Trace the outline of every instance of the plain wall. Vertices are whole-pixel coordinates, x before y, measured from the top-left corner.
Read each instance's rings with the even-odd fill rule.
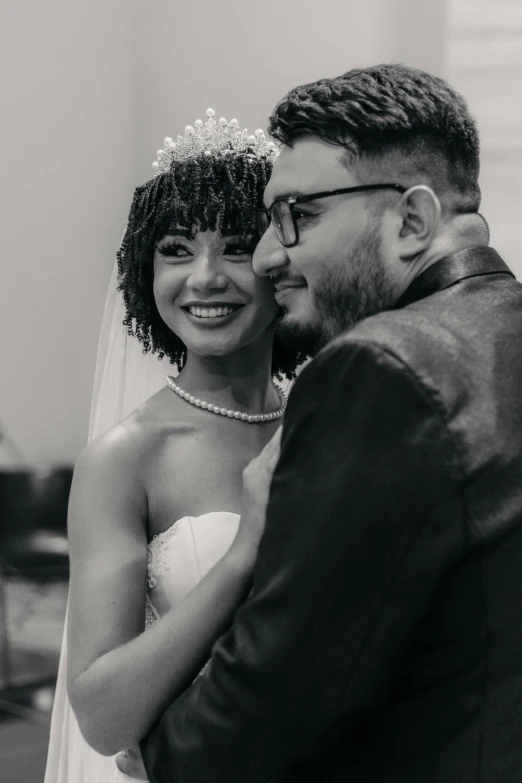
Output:
[[[522,262],[519,227],[522,204],[522,2],[518,0],[451,0],[448,7],[448,30],[446,48],[446,70],[448,78],[466,97],[478,124],[481,140],[481,187],[483,196],[481,210],[489,222],[491,230],[491,243],[501,254],[514,271],[518,279],[522,279]]]
[[[2,134],[1,153],[0,414],[0,428],[6,430],[29,461],[72,461],[85,442],[98,334],[108,276],[124,223],[127,202],[135,180],[137,139],[136,84],[139,0],[93,0],[77,4],[62,0],[3,3],[0,24]],[[0,457],[5,464],[13,456],[4,444]]]
[[[402,61],[440,74],[444,71],[445,3],[431,0],[325,0],[268,0],[256,3],[233,0],[218,3],[208,0],[185,3],[181,13],[172,0],[155,0],[151,13],[144,19],[143,36],[144,69],[142,73],[140,111],[142,178],[149,178],[156,149],[161,147],[165,136],[175,136],[211,107],[215,109],[218,116],[237,117],[241,125],[253,129],[266,126],[267,119],[276,102],[294,86],[341,73],[351,68],[386,61]]]
[[[212,106],[219,116],[236,116],[244,127],[264,126],[274,103],[296,84],[341,73],[351,67],[389,60],[406,62],[443,75],[445,58],[445,3],[431,0],[268,0],[262,3],[204,0],[185,4],[166,0],[91,0],[87,3],[23,1],[4,5],[0,27],[2,98],[2,145],[0,333],[0,426],[14,439],[28,461],[72,462],[85,444],[98,335],[108,280],[134,186],[150,177],[152,161],[165,136],[175,136]],[[15,461],[11,451],[0,445],[0,462]]]

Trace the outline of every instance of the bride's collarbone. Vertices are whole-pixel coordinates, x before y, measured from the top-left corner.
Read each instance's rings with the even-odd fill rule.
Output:
[[[189,449],[185,455],[178,454],[170,461],[167,454],[147,473],[146,488],[149,533],[151,537],[169,528],[173,521],[189,516],[197,517],[210,512],[221,511],[239,513],[241,507],[242,485],[242,464],[236,459],[222,455],[219,451],[205,450],[205,455],[202,460],[200,448],[195,452]]]
[[[247,464],[258,455],[277,427],[277,422],[252,425],[233,419],[186,407],[190,410],[181,409],[179,418],[157,415],[160,411],[143,410],[136,424],[140,431],[142,475],[147,500],[149,533],[151,537],[168,528],[174,520],[189,516],[199,516],[210,511],[226,511],[239,514],[242,491],[242,473]]]
[[[174,520],[189,516],[198,516],[213,511],[226,511],[239,514],[241,503],[243,469],[258,452],[255,442],[231,436],[227,429],[218,424],[190,427],[167,426],[157,448],[152,453],[145,471],[145,486],[147,498],[149,532],[152,536],[168,528]]]
[[[280,424],[281,420],[251,424],[226,415],[218,414],[189,404],[172,393],[170,389],[164,388],[148,400],[135,412],[139,418],[139,423],[143,428],[162,433],[170,437],[186,438],[202,434],[211,437],[220,437],[235,444],[259,452],[270,439]]]
[[[188,410],[181,409],[181,415],[165,417],[155,415],[144,417],[139,424],[144,441],[148,441],[154,452],[161,457],[163,451],[168,451],[169,458],[180,456],[184,458],[188,452],[196,452],[200,459],[204,459],[208,449],[213,453],[217,448],[223,457],[227,456],[239,461],[246,460],[246,464],[258,454],[270,439],[280,424],[276,421],[252,424],[187,406]]]

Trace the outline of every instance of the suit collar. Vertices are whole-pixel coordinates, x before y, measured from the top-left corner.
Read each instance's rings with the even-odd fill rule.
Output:
[[[413,280],[397,303],[396,307],[401,308],[451,286],[467,278],[501,273],[514,277],[513,273],[494,249],[483,246],[475,246],[458,251],[436,262]]]

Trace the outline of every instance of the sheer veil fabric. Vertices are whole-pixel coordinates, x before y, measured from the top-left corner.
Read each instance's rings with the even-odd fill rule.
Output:
[[[177,368],[166,358],[159,360],[156,355],[143,354],[141,342],[129,335],[124,325],[125,309],[122,294],[117,290],[118,280],[116,264],[111,275],[99,342],[89,426],[89,442],[106,431],[164,386],[166,374],[177,375]],[[100,755],[87,744],[81,733],[67,696],[66,683],[67,651],[67,616],[66,618],[52,717],[46,772],[44,783],[108,783],[115,769],[114,758]]]
[[[118,280],[117,269],[115,264],[111,277],[102,323],[98,351],[91,408],[89,431],[89,442],[121,420],[152,395],[165,385],[165,375],[178,375],[177,367],[172,365],[166,357],[159,361],[156,355],[143,353],[142,344],[135,338],[127,334],[127,330],[123,323],[125,311],[122,293],[117,291]]]

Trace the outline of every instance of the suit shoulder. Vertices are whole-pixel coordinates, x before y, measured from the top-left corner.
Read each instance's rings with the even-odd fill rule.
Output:
[[[434,338],[433,329],[433,321],[422,312],[409,312],[405,310],[387,311],[367,318],[331,342],[349,345],[356,343],[367,344],[377,350],[389,351],[402,353],[401,346],[405,347],[411,343],[417,344],[419,340],[423,342],[432,342]]]
[[[466,341],[465,336],[418,308],[405,308],[401,310],[385,312],[368,318],[334,339],[318,354],[312,365],[316,363],[316,378],[324,375],[331,381],[342,373],[345,384],[351,384],[356,363],[369,384],[388,387],[400,376],[417,387],[420,393],[429,397],[433,405],[446,419],[450,418],[456,403],[465,393],[466,387],[474,385],[473,376],[480,346]]]
[[[454,364],[462,360],[463,335],[447,326],[444,322],[419,308],[405,308],[401,310],[384,312],[368,318],[333,340],[325,349],[352,351],[356,346],[365,347],[376,355],[393,357],[415,374],[425,378],[453,368]]]
[[[408,324],[402,324],[391,314],[384,313],[369,318],[333,339],[321,350],[304,370],[296,386],[307,379],[309,386],[320,388],[335,383],[351,386],[356,378],[358,385],[365,384],[374,387],[385,385],[388,389],[398,375],[415,385],[423,387],[422,394],[429,390],[430,384],[424,384],[425,376],[422,366],[416,359],[416,354],[422,355],[426,354],[422,332]]]

